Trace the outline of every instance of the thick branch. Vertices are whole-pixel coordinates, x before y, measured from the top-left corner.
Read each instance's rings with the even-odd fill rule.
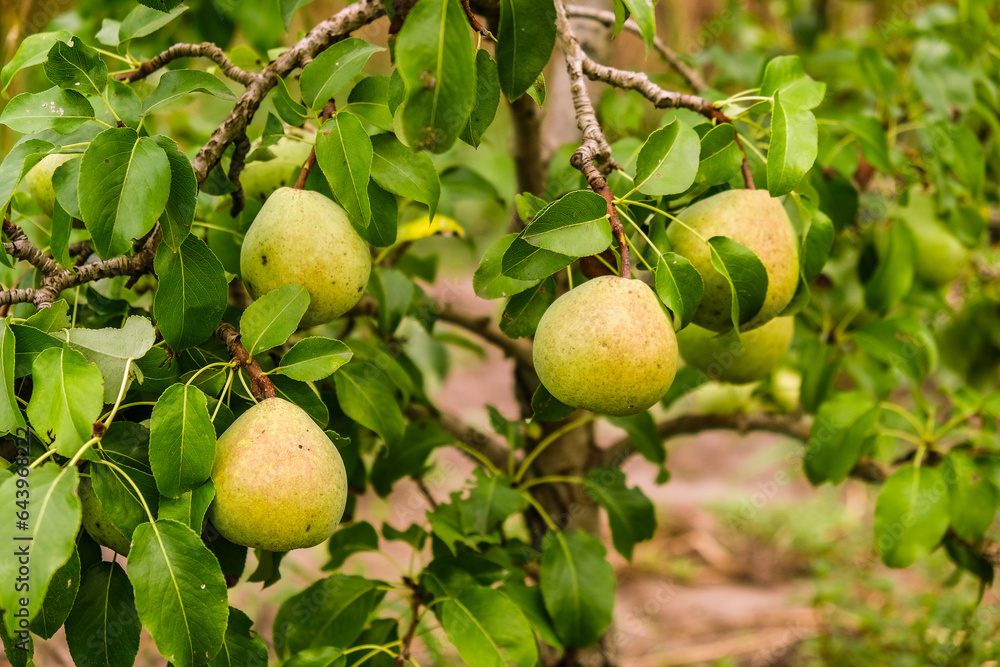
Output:
[[[251,389],[258,401],[276,397],[274,385],[263,372],[256,360],[251,359],[248,352],[241,342],[241,335],[237,329],[226,322],[222,322],[214,332],[216,338],[225,345],[232,359],[239,363],[240,368],[246,369],[251,381]]]
[[[3,244],[5,251],[13,257],[27,261],[41,271],[44,276],[51,276],[63,271],[53,259],[43,254],[41,250],[32,243],[21,228],[5,218],[2,224],[3,233],[11,240]]]
[[[247,87],[257,78],[257,74],[243,70],[232,63],[221,48],[211,42],[204,42],[200,44],[181,43],[175,44],[148,61],[142,63],[136,70],[115,75],[116,79],[120,81],[131,82],[145,78],[175,59],[191,57],[208,57],[218,65],[225,76]]]
[[[203,183],[230,143],[244,134],[247,127],[265,96],[277,83],[279,78],[283,78],[350,33],[384,15],[385,9],[383,0],[359,0],[316,26],[301,40],[270,63],[250,81],[246,89],[231,112],[197,154],[192,163],[199,185]]]
[[[677,54],[657,36],[654,40],[654,48],[675,71],[697,92],[702,92],[710,88],[698,72],[684,63]],[[596,8],[576,5],[571,5],[566,8],[568,16],[572,18],[583,18],[598,21],[606,27],[611,29],[615,24],[615,16],[613,12]],[[639,27],[632,18],[625,22],[623,29],[641,37],[642,33]]]

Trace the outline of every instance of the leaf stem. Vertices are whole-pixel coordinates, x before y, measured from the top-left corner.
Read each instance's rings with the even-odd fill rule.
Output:
[[[588,414],[564,425],[551,433],[538,444],[528,455],[524,460],[514,478],[513,482],[518,484],[535,460],[552,444],[561,437],[567,433],[581,426],[588,424],[596,419],[598,415],[592,414]]]
[[[68,462],[67,466],[75,466],[86,451],[90,449],[95,444],[99,443],[102,439],[99,437],[93,437],[82,446],[79,449]]]
[[[126,358],[125,370],[116,400],[105,422],[103,422],[106,429],[112,422],[116,415],[124,395],[130,379],[130,367],[134,360],[132,357]]]
[[[54,447],[48,450],[34,461],[28,466],[28,470],[31,470],[35,468],[47,459],[57,453]]]
[[[531,479],[521,485],[520,489],[527,489],[538,485],[550,483],[566,483],[585,484],[586,482],[585,478],[575,476],[551,475]]]
[[[548,513],[538,501],[528,492],[522,489],[522,495],[526,500],[538,513],[551,531],[558,531],[558,527]]]
[[[223,402],[223,400],[227,392],[230,388],[232,384],[234,376],[239,370],[234,369],[230,369],[227,375],[226,382],[217,400],[217,404],[211,417],[211,421],[214,422],[217,415]]]

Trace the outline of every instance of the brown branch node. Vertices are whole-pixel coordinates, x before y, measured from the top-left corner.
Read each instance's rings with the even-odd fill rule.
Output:
[[[216,338],[226,347],[232,359],[238,363],[239,367],[246,370],[251,380],[251,390],[258,401],[276,397],[275,387],[271,381],[263,372],[256,360],[252,359],[241,341],[241,334],[235,327],[223,321],[216,329],[214,333]]]

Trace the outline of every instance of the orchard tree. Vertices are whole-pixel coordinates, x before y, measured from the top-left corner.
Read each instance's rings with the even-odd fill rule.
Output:
[[[13,665],[31,663],[32,635],[50,639],[61,626],[76,664],[131,665],[144,628],[172,665],[400,665],[410,662],[415,637],[439,631],[467,665],[617,665],[611,547],[627,558],[657,531],[653,503],[620,470],[633,455],[645,457],[669,479],[665,440],[712,429],[771,431],[801,440],[805,476],[815,485],[856,477],[881,486],[874,513],[873,558],[902,569],[942,548],[960,570],[990,586],[1000,547],[986,536],[1000,501],[998,365],[1000,361],[1000,274],[997,270],[1000,80],[998,8],[988,0],[878,10],[864,22],[825,3],[788,3],[767,25],[735,5],[704,25],[677,55],[659,36],[650,0],[615,0],[604,9],[549,0],[358,0],[313,25],[307,0],[143,1],[88,3],[44,26],[16,23],[0,79],[8,96],[0,120],[16,137],[0,164],[4,249],[0,262],[0,431],[6,434],[0,477],[0,635]],[[519,415],[510,419],[488,405],[493,434],[476,430],[433,403],[428,387],[446,377],[450,353],[493,346],[511,358]],[[248,616],[228,603],[227,589],[277,582],[286,551],[323,544],[329,551],[328,575],[288,599],[278,611],[267,647]],[[478,298],[498,301],[496,320],[465,311],[438,279],[439,256],[471,246],[481,260],[471,282]],[[412,526],[375,525],[356,502],[363,493],[385,495],[414,479],[427,503]],[[379,581],[338,571],[350,555],[388,542],[406,543],[416,556],[398,581]],[[684,413],[675,402],[707,382],[757,383],[752,408],[725,414]],[[462,489],[441,499],[424,483],[439,448],[456,448],[477,465]],[[545,153],[541,117],[568,109],[581,132],[572,145]],[[624,32],[639,36],[647,54],[645,73],[607,65]],[[597,446],[594,423],[604,418],[627,434],[611,446]],[[545,67],[568,71],[568,93],[546,95]],[[598,536],[603,511],[611,528],[609,547]],[[486,223],[461,217],[470,201]]]

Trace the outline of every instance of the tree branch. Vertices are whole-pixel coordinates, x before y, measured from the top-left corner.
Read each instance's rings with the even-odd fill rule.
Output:
[[[406,411],[407,416],[414,420],[427,419],[436,419],[444,431],[469,448],[480,453],[498,468],[505,471],[508,464],[508,448],[492,437],[470,426],[454,415],[442,412],[434,414],[429,408],[415,404],[408,407]],[[463,451],[473,462],[481,463],[477,458]]]
[[[489,30],[477,19],[470,5],[470,0],[461,0],[461,3],[469,23],[472,29],[484,37],[491,38],[493,37]]]
[[[700,93],[708,89],[708,85],[697,71],[685,64],[675,52],[657,36],[654,40],[654,48],[664,59],[695,91]],[[596,8],[576,5],[571,5],[566,8],[569,18],[580,18],[594,20],[609,28],[613,28],[615,24],[615,16],[613,12]],[[625,22],[623,29],[638,36],[642,37],[642,32],[634,20],[630,18]]]
[[[258,401],[276,397],[274,385],[263,372],[256,360],[251,359],[248,352],[241,342],[241,335],[235,327],[223,321],[214,332],[215,337],[225,345],[232,359],[238,362],[240,368],[246,369],[251,381],[251,389]]]
[[[175,44],[148,61],[142,63],[137,70],[115,74],[115,79],[130,83],[146,77],[175,59],[193,57],[208,57],[218,65],[225,76],[247,87],[257,78],[258,74],[241,69],[232,63],[221,48],[211,42],[204,42],[200,44],[181,43]]]
[[[3,244],[5,251],[13,257],[27,261],[34,266],[45,276],[57,275],[62,269],[53,259],[43,254],[41,250],[30,241],[22,229],[8,219],[4,218],[2,224],[2,230],[9,240]]]

